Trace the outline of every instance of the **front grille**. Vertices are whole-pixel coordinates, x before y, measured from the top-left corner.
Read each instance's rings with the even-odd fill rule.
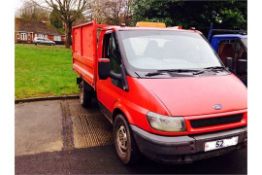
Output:
[[[205,119],[201,119],[191,120],[190,122],[192,127],[195,128],[205,127],[217,125],[226,124],[234,123],[239,122],[242,120],[243,114],[236,114],[234,115],[226,116],[210,118]]]

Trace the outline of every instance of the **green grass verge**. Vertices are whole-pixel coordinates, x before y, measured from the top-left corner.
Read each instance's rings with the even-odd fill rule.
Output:
[[[16,99],[35,97],[52,96],[56,96],[74,94],[78,94],[78,89],[76,83],[76,75],[72,69],[71,50],[63,47],[65,46],[39,46],[24,44],[16,44],[15,47],[15,95]]]

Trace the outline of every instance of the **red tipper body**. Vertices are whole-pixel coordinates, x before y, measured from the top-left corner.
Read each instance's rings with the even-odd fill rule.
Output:
[[[165,139],[191,137],[194,141],[195,150],[192,152],[179,152],[179,154],[186,154],[203,152],[204,141],[196,141],[206,137],[208,141],[233,137],[237,132],[233,132],[228,135],[218,136],[211,137],[211,134],[239,130],[238,143],[246,141],[247,111],[247,92],[246,88],[236,76],[229,72],[219,73],[213,73],[207,72],[207,75],[199,76],[198,75],[192,76],[165,77],[166,75],[161,74],[156,77],[148,77],[138,71],[133,71],[134,67],[128,65],[130,62],[126,58],[128,54],[123,45],[125,39],[121,38],[124,32],[129,31],[161,31],[176,32],[176,34],[180,32],[191,34],[191,33],[201,35],[201,32],[194,30],[184,30],[180,28],[129,27],[112,26],[100,25],[93,22],[73,27],[72,36],[73,68],[80,78],[92,88],[99,103],[108,119],[113,123],[115,115],[119,113],[123,114],[128,122],[134,133],[136,141],[141,152],[145,152],[149,157],[153,150],[149,153],[143,149],[142,140],[147,137],[147,143],[149,139],[156,140],[160,137],[164,137]],[[107,46],[106,41],[107,34],[114,34],[120,51],[122,68],[123,68],[122,76],[127,87],[123,88],[120,86],[110,77],[106,79],[99,79],[98,62],[107,62],[109,59],[99,59],[104,58]],[[154,128],[153,124],[150,124],[148,116],[149,112],[153,112],[162,116],[171,117],[183,117],[185,130],[181,131],[166,131]],[[143,139],[139,138],[143,134]],[[194,142],[190,141],[190,145]],[[152,144],[157,144],[152,141]]]
[[[86,81],[88,83],[93,87],[95,87],[95,81],[96,75],[95,77],[96,68],[95,70],[97,58],[97,40],[96,29],[97,27],[95,23],[90,23],[90,24],[74,27],[72,32],[73,36],[72,46],[73,52],[73,69],[83,77]]]

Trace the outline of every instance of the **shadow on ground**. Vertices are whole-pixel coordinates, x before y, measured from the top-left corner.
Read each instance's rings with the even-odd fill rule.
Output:
[[[117,158],[114,151],[113,145],[108,145],[106,146],[89,148],[85,149],[76,149],[71,151],[67,151],[44,153],[32,155],[20,156],[16,157],[16,174],[95,174],[101,174],[105,173],[112,174],[124,174],[126,173],[131,174],[135,173],[142,174],[164,174],[166,173],[179,174],[246,174],[247,172],[246,166],[247,162],[243,155],[246,155],[246,150],[240,150],[224,156],[201,161],[186,165],[165,165],[156,163],[144,158],[141,161],[138,165],[128,166],[124,166]]]

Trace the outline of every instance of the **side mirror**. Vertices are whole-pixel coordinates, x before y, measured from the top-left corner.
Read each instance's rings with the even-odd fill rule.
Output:
[[[231,57],[226,57],[226,66],[229,70],[230,71],[234,72],[234,65],[233,58]]]
[[[107,58],[101,58],[99,59],[98,60],[98,72],[99,78],[103,80],[107,79],[110,75],[110,60]]]
[[[237,62],[237,74],[238,74],[242,75],[247,73],[247,60],[245,59],[239,59]]]

